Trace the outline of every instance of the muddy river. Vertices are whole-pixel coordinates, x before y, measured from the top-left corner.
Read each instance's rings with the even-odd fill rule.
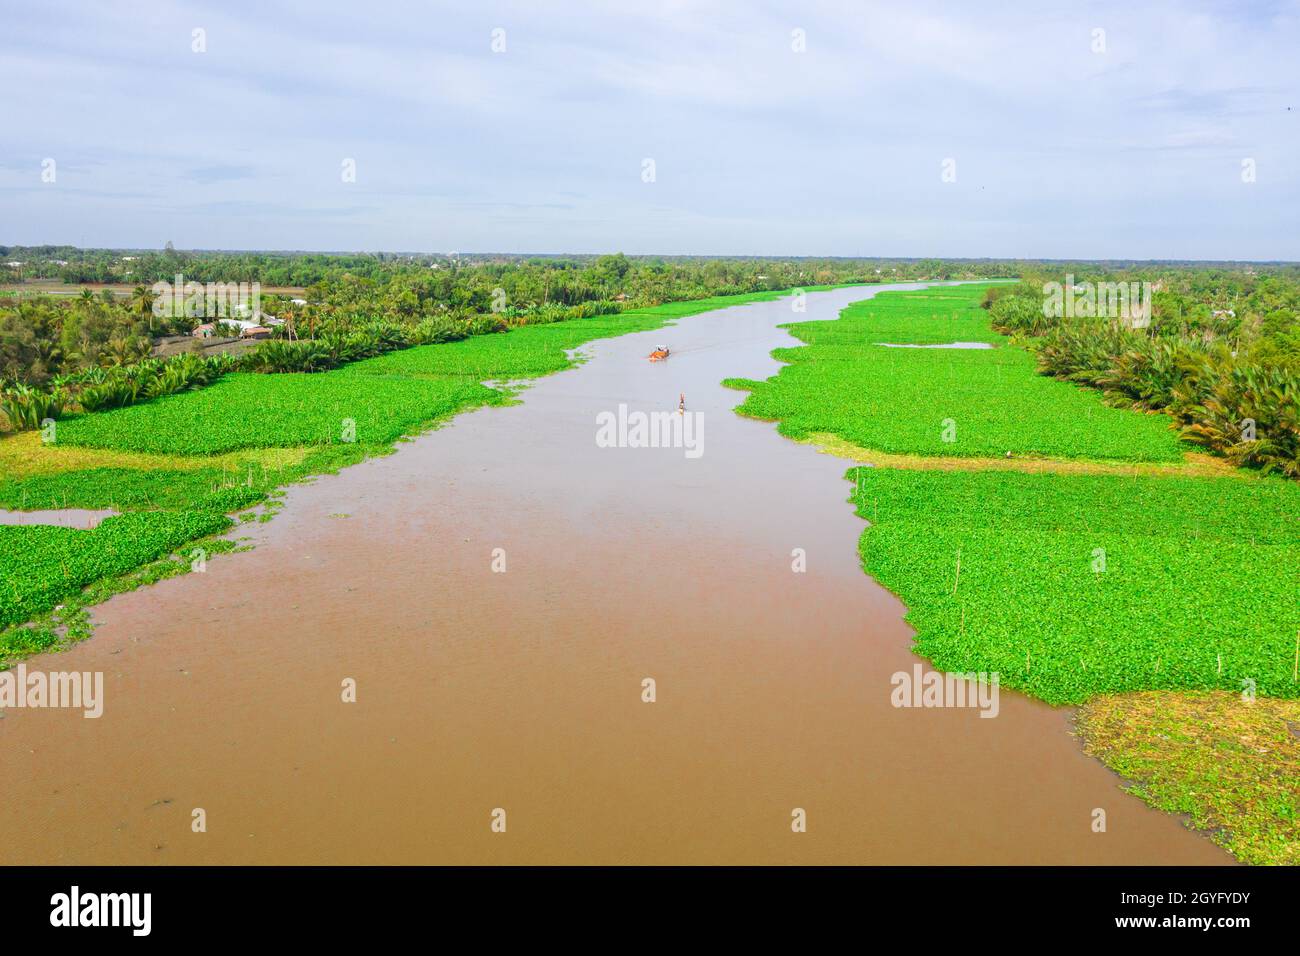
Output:
[[[478,409],[384,457],[289,490],[280,516],[242,529],[256,549],[209,560],[206,570],[117,597],[95,610],[95,637],[66,653],[29,659],[27,669],[104,671],[104,716],[86,720],[78,710],[8,710],[0,721],[0,863],[1062,863],[1097,864],[1230,863],[1223,851],[1121,791],[1118,778],[1081,752],[1067,713],[1004,691],[993,720],[972,709],[894,708],[890,676],[915,666],[902,605],[860,571],[856,547],[863,525],[846,502],[845,462],[781,438],[773,426],[732,414],[743,395],[718,385],[725,376],[766,377],[779,368],[769,350],[795,341],[775,326],[800,318],[831,318],[869,290],[810,293],[806,315],[792,315],[790,300],[748,305],[683,319],[675,327],[593,343],[583,367],[536,382],[516,407]],[[703,425],[697,448],[600,447],[597,416],[676,411],[680,397]],[[1094,808],[1107,811],[1106,833],[1092,832]],[[806,833],[791,832],[794,809],[806,812]],[[659,344],[672,350],[667,362],[645,361]],[[192,832],[194,809],[204,810],[207,832]],[[792,572],[793,549],[806,554],[806,572]],[[655,702],[643,702],[644,679],[654,679]],[[356,702],[343,701],[345,680],[355,681]]]

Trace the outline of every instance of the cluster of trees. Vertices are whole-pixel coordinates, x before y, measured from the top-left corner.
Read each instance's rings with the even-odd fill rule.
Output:
[[[126,282],[136,288],[130,297],[83,289],[80,296],[28,295],[22,282],[10,285],[19,294],[0,297],[0,378],[35,386],[87,369],[128,365],[148,355],[158,336],[185,333],[216,316],[187,316],[177,301],[165,316],[155,314],[151,285],[183,277],[187,283],[258,283],[267,288],[303,289],[302,293],[262,294],[262,310],[286,321],[276,332],[290,339],[349,334],[375,321],[410,326],[433,320],[492,328],[607,313],[670,301],[812,285],[1016,274],[1016,264],[979,261],[806,259],[745,259],[630,257],[622,255],[547,257],[254,253],[98,250],[46,247],[0,247],[0,260],[23,262],[10,279],[58,278],[70,282]]]
[[[1124,316],[1109,314],[1061,315],[1048,307],[1047,285],[1062,277],[1037,275],[1017,285],[991,289],[984,302],[995,328],[1018,337],[1037,352],[1040,372],[1101,390],[1110,404],[1168,413],[1183,436],[1238,464],[1300,477],[1300,272],[1291,267],[1262,271],[1256,269],[1102,273],[1070,279],[1070,286],[1123,281],[1151,284],[1150,311]]]
[[[42,428],[48,420],[56,420],[69,411],[91,412],[121,407],[190,389],[204,387],[227,373],[241,369],[241,361],[228,355],[203,356],[184,354],[167,359],[145,358],[135,363],[106,368],[93,367],[54,379],[43,389],[19,383],[0,388],[0,422],[13,432]]]
[[[46,296],[16,299],[0,299],[0,384],[6,379],[38,386],[54,377],[87,368],[130,364],[150,355],[154,337],[166,331],[152,315],[152,295],[140,288],[132,298],[123,299],[106,292],[96,296],[86,289],[80,296],[61,298]]]

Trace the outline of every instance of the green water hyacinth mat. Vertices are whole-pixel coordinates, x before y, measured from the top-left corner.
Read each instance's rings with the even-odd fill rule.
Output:
[[[1159,689],[1250,690],[1263,696],[1300,697],[1296,671],[1300,553],[1300,485],[1280,479],[1258,481],[856,468],[848,472],[858,513],[871,523],[859,542],[864,569],[908,605],[907,621],[917,630],[916,651],[947,672],[999,672],[1001,683],[1055,704],[1079,704],[1096,694]]]
[[[891,453],[998,458],[1010,452],[1017,456],[1177,463],[1188,446],[1170,429],[1170,420],[1106,406],[1098,393],[1038,375],[1035,357],[991,330],[987,312],[978,305],[988,287],[976,285],[912,292],[887,292],[847,307],[836,321],[795,323],[786,327],[804,346],[774,350],[773,356],[787,365],[764,383],[731,379],[728,384],[752,391],[737,411],[752,418],[778,421],[780,434],[799,440],[818,433],[832,433],[860,447]],[[887,344],[939,344],[977,341],[998,346],[990,349],[894,348]]]
[[[212,513],[151,511],[126,514],[107,518],[91,531],[41,525],[0,526],[0,628],[26,621],[50,609],[91,582],[131,570],[167,554],[193,540],[224,531],[232,524],[225,515]]]

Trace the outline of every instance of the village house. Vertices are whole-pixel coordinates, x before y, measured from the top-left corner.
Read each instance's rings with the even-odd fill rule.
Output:
[[[283,320],[269,314],[258,312],[255,319],[223,318],[196,326],[191,332],[192,336],[200,338],[210,338],[217,335],[218,326],[223,326],[229,329],[233,329],[240,338],[251,338],[258,339],[271,337],[275,326],[285,324]]]

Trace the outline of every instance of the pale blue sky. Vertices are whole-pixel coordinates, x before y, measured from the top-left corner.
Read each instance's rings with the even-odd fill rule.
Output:
[[[1295,3],[1053,3],[481,2],[65,2],[6,3],[0,29],[0,244],[66,243],[84,246],[277,249],[815,255],[1300,259],[1300,7]],[[343,159],[356,160],[356,183],[342,182]],[[192,53],[193,30],[206,30],[206,53]],[[56,182],[40,181],[45,158],[56,160]],[[956,160],[956,183],[940,178],[946,158]],[[1255,161],[1256,182],[1242,182],[1244,159]],[[655,160],[656,182],[641,180],[646,158]],[[504,29],[505,52],[491,50],[495,28]],[[791,49],[796,28],[806,35],[806,52]],[[1094,52],[1096,29],[1105,30],[1105,52]]]

